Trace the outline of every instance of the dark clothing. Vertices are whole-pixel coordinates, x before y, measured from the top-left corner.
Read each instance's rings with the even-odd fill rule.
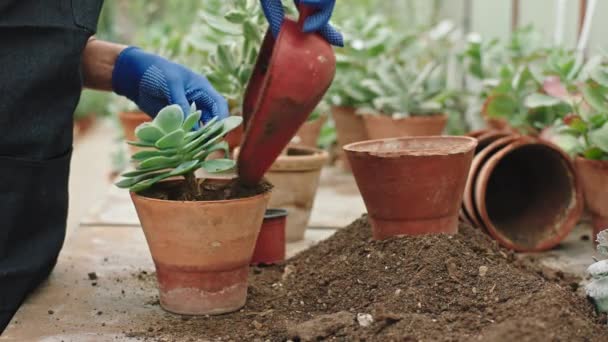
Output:
[[[78,101],[82,85],[80,68],[81,55],[88,39],[94,32],[103,0],[0,0],[0,291],[0,332],[2,331],[27,294],[48,276],[54,265],[64,240],[68,206],[68,178],[72,141],[73,113]]]

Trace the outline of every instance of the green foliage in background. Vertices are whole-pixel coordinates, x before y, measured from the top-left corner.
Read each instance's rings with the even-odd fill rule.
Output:
[[[93,90],[85,89],[81,94],[79,102],[74,114],[74,118],[77,120],[92,115],[102,117],[109,115],[108,107],[108,103],[111,98],[111,94],[107,92],[97,91]]]

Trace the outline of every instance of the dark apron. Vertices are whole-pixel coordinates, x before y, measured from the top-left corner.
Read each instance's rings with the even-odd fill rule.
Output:
[[[0,333],[27,294],[48,276],[55,263],[64,240],[67,215],[69,166],[72,146],[73,114],[79,98],[82,85],[80,69],[81,53],[89,37],[94,33],[103,0],[0,0]]]

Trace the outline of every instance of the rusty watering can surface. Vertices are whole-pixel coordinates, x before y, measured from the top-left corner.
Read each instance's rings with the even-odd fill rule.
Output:
[[[318,104],[331,84],[335,73],[336,61],[332,46],[318,33],[304,33],[302,29],[305,19],[315,11],[307,6],[299,6],[300,17],[297,22],[286,17],[276,40],[268,29],[246,90],[243,106],[243,117],[246,130],[238,159],[238,175],[245,184],[254,184],[259,182],[281,152],[289,143],[298,130]]]

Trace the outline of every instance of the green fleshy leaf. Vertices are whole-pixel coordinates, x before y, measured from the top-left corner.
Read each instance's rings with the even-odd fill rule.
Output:
[[[525,106],[528,108],[551,107],[562,103],[562,100],[554,97],[539,93],[535,93],[526,97],[525,102]]]
[[[135,177],[150,173],[157,171],[164,170],[168,169],[177,165],[177,163],[174,163],[173,166],[167,167],[168,166],[163,166],[141,169],[140,169],[122,174],[122,177],[129,178]]]
[[[183,148],[184,151],[190,152],[198,147],[211,137],[218,135],[218,133],[222,131],[223,126],[224,126],[222,122],[215,122],[212,126],[206,125],[205,130],[201,135],[192,141],[186,144]]]
[[[242,124],[243,120],[244,119],[240,116],[230,116],[222,121],[223,124],[222,135],[224,135],[228,133],[236,128]]]
[[[138,183],[148,179],[154,178],[158,176],[167,174],[169,172],[164,172],[162,173],[154,173],[146,174],[131,178],[126,178],[115,184],[117,187],[122,188],[129,188]]]
[[[583,94],[585,99],[588,104],[596,110],[600,112],[608,112],[608,106],[607,101],[601,88],[598,86],[588,85],[587,83],[582,89]]]
[[[232,169],[236,166],[236,161],[229,159],[215,159],[211,160],[207,160],[200,163],[199,166],[205,170],[210,173],[219,173],[228,171]]]
[[[173,157],[157,156],[159,157],[154,157],[147,159],[143,161],[139,164],[139,168],[143,169],[152,168],[165,167],[167,168],[176,166],[175,164],[180,160],[177,156]]]
[[[180,106],[175,104],[165,107],[161,109],[156,117],[153,122],[158,127],[165,133],[170,133],[180,128],[183,122],[184,114]]]
[[[602,86],[607,87],[608,87],[608,72],[605,67],[599,66],[595,68],[590,72],[590,77],[596,82]]]
[[[238,10],[231,10],[225,15],[225,19],[232,23],[237,24],[242,24],[248,16],[243,12]]]
[[[589,139],[592,144],[596,146],[603,151],[603,152],[608,153],[608,123],[606,123],[600,128],[589,133]]]
[[[597,160],[601,160],[603,157],[605,153],[600,149],[596,147],[592,147],[584,151],[583,155],[586,159]]]
[[[177,151],[176,149],[171,149],[169,150],[160,151],[158,150],[150,150],[140,151],[134,154],[131,158],[131,159],[136,161],[140,161],[154,157],[161,156],[165,156],[169,157],[174,155]]]
[[[509,95],[505,94],[498,94],[488,98],[488,102],[486,108],[486,114],[490,117],[510,117],[518,111],[518,104],[517,100],[513,97]]]
[[[195,156],[191,159],[201,160],[205,160],[208,156],[217,151],[224,151],[224,154],[227,159],[229,152],[229,146],[227,142],[225,141],[221,141],[217,143],[216,143],[212,146],[208,147],[204,146],[200,150],[191,152]]]
[[[192,132],[188,132],[185,137],[185,141],[188,143],[198,138],[203,134],[207,132],[217,121],[219,119],[216,117],[214,117],[210,120],[203,126],[197,130]]]
[[[182,129],[178,129],[160,139],[156,142],[155,146],[160,149],[166,149],[175,148],[181,146],[184,142],[185,133]]]
[[[141,141],[127,141],[127,144],[138,147],[155,147],[154,143],[145,142]]]
[[[163,137],[164,135],[163,131],[150,122],[145,122],[137,127],[135,130],[135,134],[140,140],[144,142],[155,143],[159,139]]]
[[[145,180],[136,184],[129,188],[129,190],[136,193],[140,192],[149,188],[160,181],[164,180],[165,179],[171,177],[170,173],[165,173],[151,179]]]
[[[170,172],[171,176],[177,176],[186,174],[193,171],[198,167],[199,161],[197,160],[191,160],[193,161],[188,161],[181,164]]]
[[[182,125],[182,129],[186,132],[190,132],[194,127],[200,120],[202,113],[201,111],[194,111],[188,116]]]

